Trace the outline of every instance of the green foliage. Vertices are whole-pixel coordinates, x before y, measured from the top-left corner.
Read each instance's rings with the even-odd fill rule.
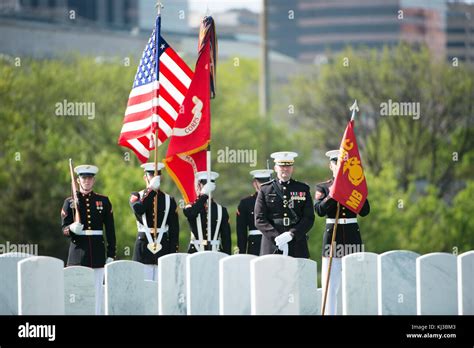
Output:
[[[462,65],[455,67],[441,61],[433,60],[428,49],[424,46],[417,50],[405,43],[393,48],[387,48],[381,52],[375,50],[355,51],[348,49],[337,56],[328,64],[315,68],[309,73],[296,79],[291,87],[292,96],[298,115],[299,124],[306,129],[314,129],[313,145],[317,148],[337,148],[349,116],[348,107],[356,98],[362,110],[356,119],[356,129],[359,145],[366,164],[377,176],[388,160],[394,166],[399,184],[406,190],[413,179],[424,179],[440,188],[440,196],[455,191],[456,180],[471,177],[458,170],[457,164],[453,159],[453,153],[457,153],[461,161],[464,156],[471,156],[474,147],[473,126],[472,122],[474,106],[474,76],[472,67]],[[382,105],[390,101],[404,103],[412,102],[419,103],[419,115],[383,116]]]
[[[231,61],[219,62],[217,96],[212,102],[212,136],[213,170],[220,172],[215,198],[229,209],[233,241],[235,247],[235,210],[240,199],[252,193],[249,170],[265,167],[270,152],[287,149],[299,152],[294,177],[308,183],[314,192],[315,183],[328,179],[330,173],[325,162],[318,162],[314,155],[338,146],[349,115],[347,107],[355,97],[363,110],[356,122],[356,132],[367,174],[371,214],[360,221],[363,240],[367,251],[382,252],[395,249],[408,249],[423,253],[434,251],[468,250],[474,248],[473,223],[469,218],[473,208],[474,183],[471,178],[473,167],[472,124],[466,120],[472,113],[473,78],[465,68],[454,69],[439,63],[432,63],[426,51],[415,52],[404,47],[361,56],[349,50],[329,64],[294,82],[296,114],[285,120],[261,117],[258,113],[257,85],[258,67],[256,61],[240,60],[238,67]],[[7,61],[0,61],[0,141],[0,191],[3,203],[0,207],[0,243],[38,243],[40,254],[66,259],[68,238],[63,237],[60,228],[60,209],[65,198],[70,195],[69,158],[73,158],[75,164],[92,163],[100,166],[95,191],[109,196],[113,205],[118,245],[118,258],[131,259],[136,233],[135,219],[128,204],[130,193],[144,188],[143,173],[133,152],[116,145],[135,68],[116,64],[100,64],[89,58],[71,57],[66,60],[23,60],[20,68]],[[420,101],[423,110],[420,120],[393,117],[383,118],[379,115],[380,103],[389,99],[403,101]],[[57,104],[65,101],[94,103],[96,116],[56,116]],[[217,161],[219,152],[227,148],[231,150],[257,151],[257,164]],[[325,219],[317,217],[309,236],[310,253],[313,259],[320,260]],[[189,238],[189,226],[180,210],[180,251],[186,251]],[[164,174],[162,189],[177,198],[179,208],[183,207],[181,196],[170,177]],[[341,66],[341,58],[348,56],[350,67]],[[166,145],[159,149],[159,159],[166,154]],[[458,152],[459,160],[453,160],[453,152]],[[420,188],[419,182],[427,182],[426,188]]]

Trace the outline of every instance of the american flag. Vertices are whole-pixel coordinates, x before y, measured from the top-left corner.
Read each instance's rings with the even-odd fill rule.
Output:
[[[154,134],[158,125],[158,146],[162,144],[171,134],[182,103],[193,77],[193,72],[163,38],[160,34],[160,16],[158,16],[155,27],[143,53],[129,97],[122,128],[118,143],[133,150],[141,162],[147,162],[150,152],[154,147]],[[156,59],[156,47],[158,47],[158,63]],[[160,38],[157,43],[156,37]]]

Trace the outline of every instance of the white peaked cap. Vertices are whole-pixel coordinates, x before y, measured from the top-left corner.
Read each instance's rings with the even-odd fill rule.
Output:
[[[271,175],[274,171],[270,169],[261,169],[257,170],[254,170],[250,171],[250,173],[255,179],[264,178],[270,178]]]
[[[140,165],[142,166],[140,167],[143,168],[145,172],[154,172],[155,168],[155,166],[154,162],[151,162]],[[163,169],[165,166],[163,163],[159,162],[158,163],[158,171]]]
[[[202,171],[196,173],[195,177],[197,181],[206,180],[208,179],[208,172],[206,171]],[[216,172],[210,171],[211,181],[215,181],[219,176],[220,175]]]
[[[97,166],[91,165],[79,165],[74,168],[74,171],[79,175],[95,175],[97,174],[99,170]]]
[[[294,163],[294,159],[299,155],[295,152],[291,152],[284,151],[280,152],[276,152],[270,155],[274,160],[275,164],[284,166],[287,165],[293,165]]]
[[[326,156],[329,157],[330,160],[337,160],[339,158],[340,154],[340,150],[331,150],[327,152],[326,151]]]

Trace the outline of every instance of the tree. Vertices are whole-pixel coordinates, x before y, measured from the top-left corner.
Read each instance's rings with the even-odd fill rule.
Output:
[[[318,147],[331,148],[338,147],[342,132],[349,118],[348,107],[355,98],[359,101],[361,112],[355,122],[364,161],[375,175],[379,174],[387,161],[394,164],[399,184],[406,190],[413,179],[423,179],[439,187],[439,195],[452,195],[456,180],[466,178],[457,168],[457,164],[453,159],[454,153],[460,157],[471,156],[474,146],[472,118],[474,114],[474,76],[472,68],[465,66],[456,67],[432,59],[426,46],[417,50],[407,44],[401,44],[394,48],[387,48],[380,52],[373,50],[355,52],[350,48],[338,55],[328,64],[314,69],[312,73],[295,79],[292,88],[300,125],[313,130],[319,140]],[[395,107],[403,108],[408,105],[399,103],[416,103],[409,106],[419,107],[419,113],[385,116],[383,111],[396,112]]]

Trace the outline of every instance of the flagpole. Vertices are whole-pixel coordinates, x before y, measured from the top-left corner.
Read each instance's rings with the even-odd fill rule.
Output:
[[[212,199],[212,192],[210,192],[208,196],[208,200],[207,233],[207,239],[209,245],[212,240],[212,225],[211,221]],[[210,140],[211,136],[209,136],[209,142],[207,148],[206,158],[207,164],[207,182],[210,183],[211,181],[211,149]],[[206,13],[206,17],[210,16],[210,11],[207,5]],[[209,135],[211,135],[211,118],[209,121]],[[216,251],[216,246],[211,244],[211,250]],[[209,115],[211,115],[211,102],[209,102]],[[209,69],[209,74],[211,74],[211,81],[212,79],[212,68]],[[212,64],[212,58],[210,58],[209,65],[211,68]],[[211,37],[209,35],[207,40],[211,41]],[[215,231],[216,236],[218,236],[219,231]],[[212,99],[212,89],[211,94],[210,99]]]
[[[159,189],[154,198],[154,214],[153,221],[154,226],[153,229],[153,235],[154,243],[153,247],[155,251],[157,248],[157,234],[158,212],[158,201]],[[158,77],[159,59],[159,36],[160,34],[158,26],[155,30],[155,73],[157,74],[156,79],[157,83],[159,81]],[[158,131],[159,127],[156,127],[154,135],[154,144],[155,148],[154,157],[154,177],[158,176]],[[164,6],[158,1],[156,5],[157,9],[157,17],[161,17],[161,8]],[[157,108],[153,108],[155,113],[156,111],[157,123],[159,123],[159,118]],[[160,27],[161,25],[161,18],[160,20]]]
[[[329,262],[328,267],[326,281],[323,300],[322,310],[321,315],[324,316],[325,314],[325,310],[327,298],[327,294],[329,286],[330,275],[332,263],[334,245],[337,229],[339,215],[340,207],[339,201],[337,204],[337,208],[336,212],[335,221],[333,228],[332,238],[330,248]]]
[[[325,309],[327,298],[327,294],[329,286],[331,268],[332,264],[333,253],[334,245],[336,234],[339,215],[340,208],[340,204],[341,203],[337,202],[337,207],[334,226],[333,227],[333,231],[331,243],[330,248],[330,254],[327,274],[325,288],[321,315],[324,316],[325,314]],[[352,111],[351,120],[352,121],[354,120],[356,112],[358,112],[359,108],[356,99],[350,108],[350,111]]]
[[[208,202],[207,223],[207,240],[208,244],[210,244],[212,239],[211,237],[212,233],[211,227],[212,227],[211,221],[212,199],[212,192],[209,192],[208,198]],[[211,181],[211,150],[210,143],[207,148],[207,182],[210,183]],[[214,251],[214,246],[212,246],[211,250]]]
[[[356,99],[350,108],[350,111],[352,111],[351,120],[352,121],[354,120],[356,111],[358,112],[359,110],[358,103],[357,105],[357,101]]]

